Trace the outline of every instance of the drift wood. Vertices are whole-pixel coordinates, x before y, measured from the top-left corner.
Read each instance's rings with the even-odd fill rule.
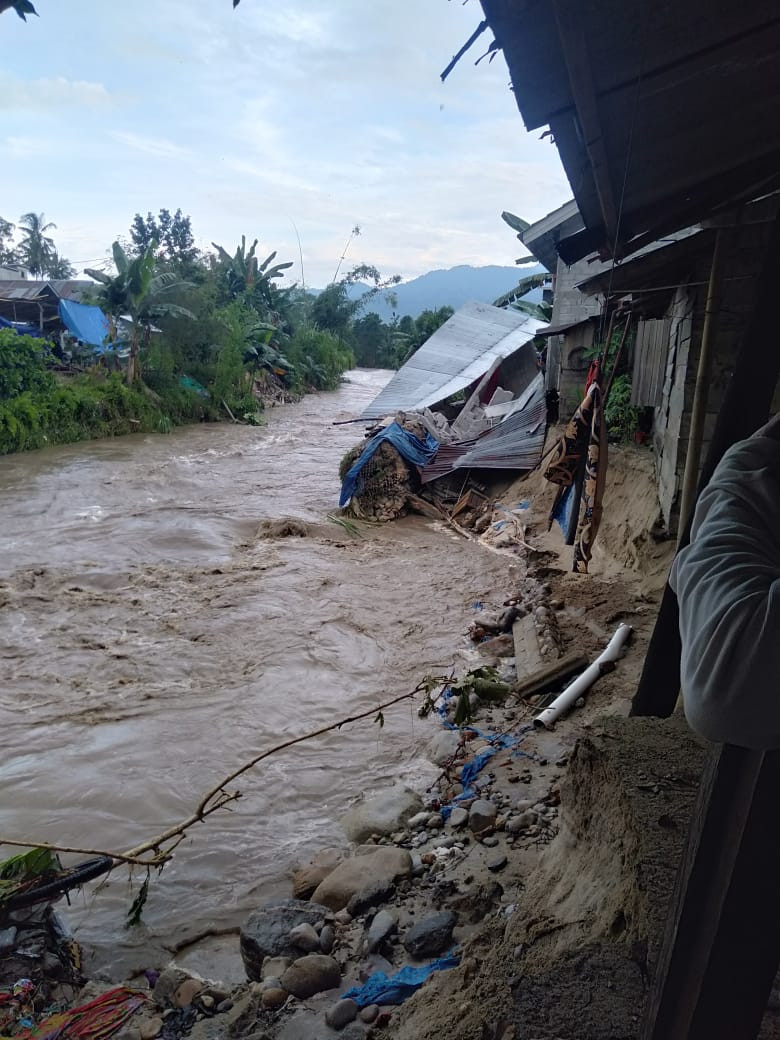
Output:
[[[587,656],[579,651],[569,654],[550,665],[542,668],[527,676],[516,680],[512,687],[512,692],[520,698],[525,699],[538,695],[549,693],[576,673],[585,670],[589,664]]]

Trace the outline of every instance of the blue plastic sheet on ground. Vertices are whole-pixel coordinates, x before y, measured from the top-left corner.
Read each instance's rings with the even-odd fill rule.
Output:
[[[0,316],[0,329],[9,328],[21,335],[27,335],[39,338],[43,337],[44,333],[36,326],[21,322],[15,322]]]
[[[419,989],[433,973],[457,967],[461,957],[453,952],[428,964],[417,967],[409,965],[403,968],[392,976],[388,976],[383,972],[376,972],[360,987],[355,987],[341,995],[341,999],[352,998],[360,1009],[374,1004],[383,1005],[399,1005]]]
[[[343,481],[339,503],[340,507],[345,506],[356,492],[360,472],[382,443],[386,441],[393,445],[401,456],[413,464],[421,467],[429,463],[438,450],[439,442],[428,432],[422,440],[402,427],[395,421],[369,440],[360,456],[346,474]]]

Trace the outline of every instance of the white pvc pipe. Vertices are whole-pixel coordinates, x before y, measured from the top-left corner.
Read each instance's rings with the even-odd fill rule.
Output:
[[[621,624],[602,653],[581,675],[570,683],[555,700],[534,719],[534,727],[552,729],[558,718],[570,709],[583,694],[604,674],[613,669],[623,647],[633,631],[632,625]]]

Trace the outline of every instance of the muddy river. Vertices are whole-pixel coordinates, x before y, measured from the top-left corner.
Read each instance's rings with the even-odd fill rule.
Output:
[[[270,411],[264,428],[208,424],[179,429],[170,435],[130,437],[55,448],[0,459],[0,834],[90,848],[121,850],[145,840],[189,813],[203,792],[256,752],[413,687],[424,673],[448,669],[478,599],[488,597],[505,565],[423,518],[411,518],[354,537],[328,519],[338,497],[338,461],[362,428],[332,424],[355,415],[379,390],[390,373],[356,371],[340,390]],[[96,965],[119,971],[148,966],[187,936],[237,923],[257,903],[289,894],[289,867],[321,846],[345,843],[337,819],[360,792],[403,778],[423,783],[431,771],[420,755],[431,726],[404,705],[387,712],[384,729],[362,722],[273,757],[241,780],[242,801],[194,829],[160,877],[153,880],[143,926],[126,932],[123,919],[129,903],[127,870],[117,870],[102,887],[75,896],[67,918]],[[306,522],[306,537],[269,536],[268,521],[289,516]],[[190,958],[216,955],[196,947]]]

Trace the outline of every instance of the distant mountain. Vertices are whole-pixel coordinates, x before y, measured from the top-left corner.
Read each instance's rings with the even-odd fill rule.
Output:
[[[362,313],[376,312],[385,320],[390,320],[394,314],[416,317],[424,310],[448,305],[456,309],[471,300],[490,303],[513,288],[524,278],[533,274],[545,273],[545,268],[540,265],[511,267],[497,266],[474,267],[463,265],[449,269],[432,271],[395,287],[392,291],[398,301],[394,307],[387,300],[388,293],[381,293],[369,302]],[[370,288],[365,284],[357,283],[350,288],[351,299],[359,298]],[[541,290],[535,290],[526,297],[530,301],[537,302],[541,301]]]

